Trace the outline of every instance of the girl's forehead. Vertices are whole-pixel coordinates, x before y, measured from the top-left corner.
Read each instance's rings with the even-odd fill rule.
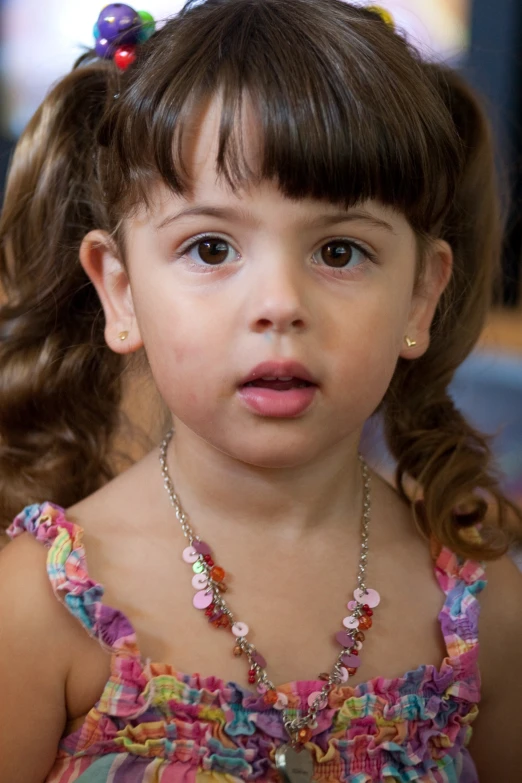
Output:
[[[232,188],[223,175],[217,176],[212,159],[209,159],[209,169],[202,172],[202,179],[195,182],[192,191],[183,194],[175,193],[161,181],[156,182],[150,193],[149,207],[140,209],[131,222],[137,229],[140,225],[159,234],[170,225],[191,226],[195,218],[217,220],[232,226],[264,231],[268,228],[273,232],[282,231],[315,232],[321,229],[333,231],[335,226],[347,220],[369,230],[384,229],[387,235],[392,237],[411,230],[406,216],[400,211],[375,199],[364,199],[348,207],[342,203],[306,196],[299,198],[291,198],[282,191],[277,181],[264,179],[245,184],[240,188]]]
[[[188,122],[182,141],[182,157],[189,179],[195,189],[214,187],[222,188],[227,186],[226,178],[219,170],[218,162],[220,151],[220,131],[223,115],[223,99],[220,91],[195,108]],[[241,105],[235,115],[233,124],[234,142],[240,145],[239,153],[243,165],[252,176],[247,177],[243,187],[247,189],[260,181],[260,172],[263,161],[263,142],[258,113],[247,93],[243,93]]]

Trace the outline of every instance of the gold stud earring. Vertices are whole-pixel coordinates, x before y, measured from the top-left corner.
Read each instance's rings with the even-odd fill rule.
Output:
[[[415,340],[412,340],[407,336],[404,338],[408,348],[416,347],[417,343]]]
[[[129,332],[127,331],[123,331],[119,333],[118,337],[120,341],[125,341],[127,338],[129,334]]]

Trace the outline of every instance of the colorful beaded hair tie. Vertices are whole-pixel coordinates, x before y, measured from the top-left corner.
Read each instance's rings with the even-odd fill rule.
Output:
[[[124,70],[136,59],[136,47],[147,40],[155,31],[155,21],[151,14],[145,11],[136,11],[130,6],[120,3],[113,3],[103,8],[94,27],[95,49],[98,56],[105,59],[113,59],[118,68]]]

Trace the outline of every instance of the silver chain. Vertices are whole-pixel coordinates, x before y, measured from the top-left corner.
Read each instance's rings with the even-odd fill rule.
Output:
[[[317,713],[323,708],[332,689],[342,681],[341,668],[343,656],[349,652],[349,648],[343,648],[339,654],[323,687],[312,704],[305,713],[293,719],[289,718],[285,709],[284,724],[289,736],[294,738],[299,730],[308,726],[313,727]],[[159,457],[164,485],[184,535],[190,546],[201,540],[192,529],[187,515],[182,506],[169,473],[167,462],[167,448],[175,430],[171,429],[161,443]],[[371,513],[371,498],[370,479],[368,467],[363,457],[359,455],[364,489],[361,525],[361,547],[357,577],[358,588],[364,593],[366,592],[366,569],[368,553],[369,525]],[[250,668],[256,671],[257,685],[261,684],[268,690],[276,690],[275,686],[269,678],[265,669],[253,660],[256,649],[245,636],[236,639],[236,643],[249,660]],[[209,565],[201,558],[201,571],[208,578],[208,589],[212,590],[214,604],[219,611],[228,616],[231,624],[236,622],[235,616],[226,603],[218,583],[211,579]],[[352,614],[359,618],[363,613],[362,604],[358,603]],[[346,632],[354,638],[356,630]]]

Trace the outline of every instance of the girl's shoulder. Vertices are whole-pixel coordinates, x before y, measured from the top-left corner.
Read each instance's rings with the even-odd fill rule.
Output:
[[[481,641],[480,661],[484,677],[483,691],[486,701],[494,696],[501,681],[506,683],[510,677],[518,673],[520,659],[522,658],[522,574],[510,556],[507,555],[497,560],[489,562],[485,566],[488,582],[488,588],[481,597],[480,637]],[[504,667],[503,663],[509,664],[510,659],[513,663],[517,661],[516,672]],[[522,688],[522,677],[520,679]]]
[[[42,649],[48,650],[50,660],[49,678],[59,677],[60,692],[63,696],[63,722],[59,737],[80,716],[84,716],[100,696],[110,673],[110,654],[86,630],[78,620],[79,608],[74,612],[83,545],[82,541],[83,531],[72,519],[68,512],[53,503],[28,505],[16,516],[8,530],[10,541],[0,553],[0,585],[4,582],[19,598],[16,605],[10,607],[11,615],[18,615],[20,627],[30,631],[27,655]],[[81,505],[89,511],[91,504],[87,498]],[[97,589],[93,582],[91,591],[93,598]],[[35,666],[29,660],[23,666]],[[84,574],[85,587],[89,576]],[[88,523],[90,517],[88,512],[85,518]]]
[[[509,555],[486,564],[488,587],[481,597],[479,662],[482,680],[482,693],[481,714],[474,731],[470,749],[477,766],[481,781],[512,780],[518,779],[522,758],[522,748],[520,744],[520,706],[522,702],[522,671],[520,664],[522,657],[522,575]]]
[[[67,670],[67,662],[70,658],[70,647],[67,643],[72,633],[76,632],[77,625],[68,612],[64,612],[53,591],[48,576],[47,568],[48,550],[31,534],[24,534],[14,537],[0,552],[0,590],[8,600],[0,601],[4,618],[8,615],[20,626],[21,633],[31,637],[40,633],[46,637],[46,648],[52,647],[57,667]],[[4,630],[6,625],[0,623]]]
[[[72,666],[74,654],[74,642],[78,634],[77,624],[72,617],[57,601],[47,577],[46,565],[47,551],[32,535],[22,534],[6,545],[0,553],[0,676],[2,696],[0,703],[0,779],[43,780],[55,757],[57,747],[66,722],[67,708],[65,696],[67,676]]]

